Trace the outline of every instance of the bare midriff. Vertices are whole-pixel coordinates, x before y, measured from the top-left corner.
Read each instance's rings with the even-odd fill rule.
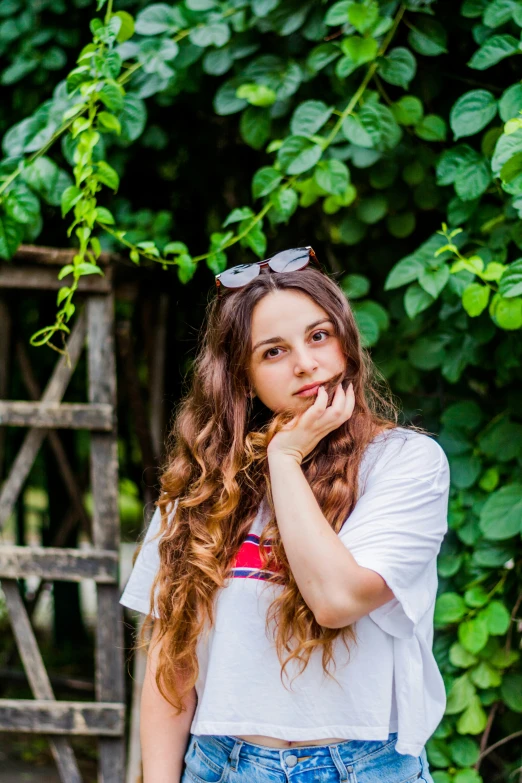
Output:
[[[288,741],[261,735],[234,735],[238,738],[248,742],[273,748],[280,748],[299,747],[315,745],[326,745],[346,741],[346,739],[340,738],[331,738],[318,740],[296,741]]]

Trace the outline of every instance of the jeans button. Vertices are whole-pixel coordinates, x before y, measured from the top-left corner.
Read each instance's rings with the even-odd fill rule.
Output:
[[[292,767],[293,767],[297,764],[298,760],[296,756],[292,754],[290,754],[285,759],[287,766]]]
[[[352,773],[353,771],[353,766],[351,765],[347,767],[347,771],[348,773]]]

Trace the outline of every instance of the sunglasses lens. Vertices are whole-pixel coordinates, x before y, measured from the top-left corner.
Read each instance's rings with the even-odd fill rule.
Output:
[[[253,264],[243,264],[235,266],[222,272],[219,277],[219,281],[227,288],[239,288],[245,285],[255,278],[259,273],[259,266],[255,263]]]
[[[300,270],[308,264],[310,257],[310,252],[309,248],[303,247],[282,251],[271,258],[269,264],[271,269],[276,272],[288,272]]]

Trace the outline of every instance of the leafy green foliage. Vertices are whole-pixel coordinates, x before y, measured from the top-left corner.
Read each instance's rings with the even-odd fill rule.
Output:
[[[72,264],[62,270],[57,322],[36,339],[45,343],[72,318],[74,293],[81,275],[97,274],[100,247],[126,247],[132,261],[174,266],[181,285],[207,270],[216,275],[230,263],[257,259],[303,234],[328,246],[327,256],[353,309],[363,342],[394,389],[406,402],[408,418],[422,412],[449,458],[452,479],[448,532],[438,560],[440,587],[435,613],[435,653],[449,694],[446,715],[427,746],[436,783],[481,783],[478,762],[480,736],[495,705],[502,706],[505,734],[522,708],[519,630],[513,618],[521,582],[522,425],[519,406],[522,354],[522,88],[518,76],[522,14],[516,0],[465,0],[459,8],[449,1],[411,0],[404,5],[350,0],[317,4],[278,0],[209,0],[140,4],[129,0],[125,8],[90,21],[91,39],[64,80],[32,102],[3,137],[4,160],[0,164],[0,257],[10,260],[21,241],[34,241],[51,218],[50,208],[60,206],[78,250]],[[193,207],[201,247],[192,249],[188,228],[172,219],[180,200],[167,210],[127,209],[113,192],[132,190],[131,158],[168,148],[170,136],[185,122],[206,136],[210,168],[226,143],[245,156],[210,205]],[[35,44],[34,22],[16,0],[0,1],[0,53],[6,57],[3,85],[33,85],[38,76],[63,67],[56,46],[66,52],[78,43],[47,38]],[[180,162],[171,149],[156,173],[178,194],[189,179],[177,182]],[[198,95],[197,120],[187,115],[188,96]]]

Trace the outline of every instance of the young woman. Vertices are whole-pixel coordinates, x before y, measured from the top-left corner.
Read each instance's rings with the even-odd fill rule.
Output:
[[[432,653],[433,616],[437,585],[436,558],[447,527],[449,464],[440,446],[419,428],[397,426],[398,414],[360,341],[352,310],[338,285],[308,262],[316,258],[311,247],[281,252],[267,261],[232,268],[217,276],[218,295],[211,303],[190,391],[177,412],[171,454],[161,480],[161,495],[121,603],[148,615],[153,627],[142,699],[141,726],[144,783],[387,783],[432,782],[424,745],[442,719],[446,704],[444,684]]]

